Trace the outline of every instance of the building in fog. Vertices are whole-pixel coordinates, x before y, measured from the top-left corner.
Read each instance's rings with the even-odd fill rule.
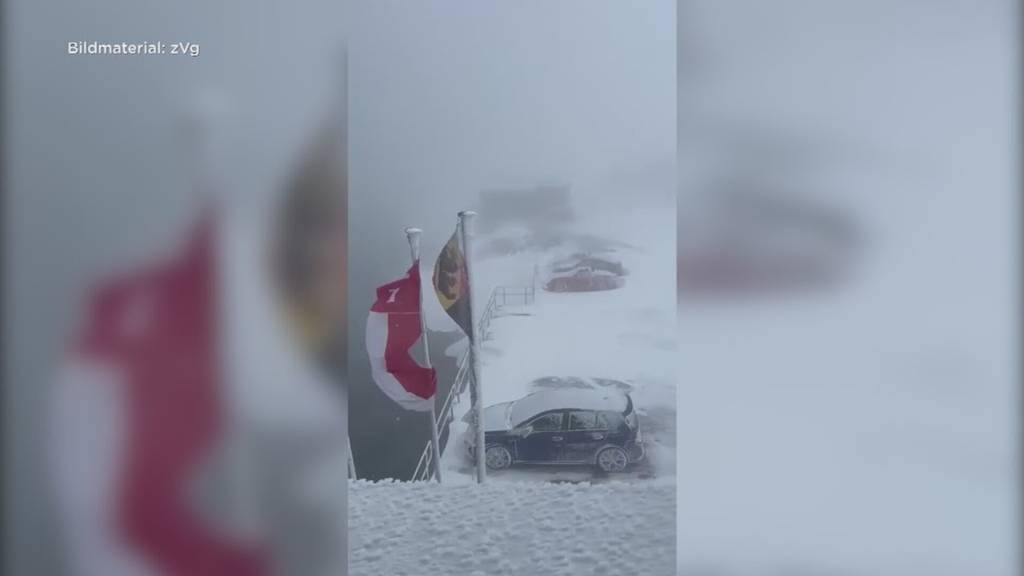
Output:
[[[549,224],[563,222],[571,219],[573,215],[571,204],[571,187],[567,184],[550,184],[536,186],[529,188],[511,188],[489,189],[480,191],[480,211],[483,216],[481,226],[485,230],[493,230],[509,224]]]

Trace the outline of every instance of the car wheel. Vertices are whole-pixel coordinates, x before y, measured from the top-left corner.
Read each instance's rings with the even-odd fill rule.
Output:
[[[628,455],[624,450],[618,447],[609,447],[601,450],[597,455],[596,461],[599,468],[605,472],[620,472],[624,471],[628,463]]]
[[[513,461],[510,453],[504,446],[496,445],[488,446],[485,452],[485,460],[487,468],[493,470],[501,470],[509,467]]]

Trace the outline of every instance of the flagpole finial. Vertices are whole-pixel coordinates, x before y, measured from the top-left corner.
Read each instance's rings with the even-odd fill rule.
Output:
[[[463,230],[468,234],[472,234],[474,229],[473,224],[474,218],[478,214],[472,210],[464,210],[459,212],[458,211],[459,223]]]
[[[405,231],[409,242],[411,255],[413,262],[418,261],[420,256],[420,236],[423,230],[413,227],[407,227]]]

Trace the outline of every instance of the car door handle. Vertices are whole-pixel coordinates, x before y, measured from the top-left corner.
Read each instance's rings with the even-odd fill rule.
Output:
[[[592,433],[591,436],[593,439],[598,440],[604,439],[604,434],[598,433]]]
[[[551,440],[556,442],[564,440],[563,439],[563,437],[559,436],[553,436],[551,439]]]

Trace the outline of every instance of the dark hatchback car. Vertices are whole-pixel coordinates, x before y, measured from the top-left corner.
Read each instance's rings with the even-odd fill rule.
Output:
[[[645,454],[637,416],[630,396],[616,391],[572,389],[534,392],[517,401],[487,407],[484,414],[486,451],[485,460],[489,469],[500,470],[519,464],[593,465],[606,472],[622,472],[629,464],[642,460]],[[467,434],[469,454],[474,454],[472,434]]]

